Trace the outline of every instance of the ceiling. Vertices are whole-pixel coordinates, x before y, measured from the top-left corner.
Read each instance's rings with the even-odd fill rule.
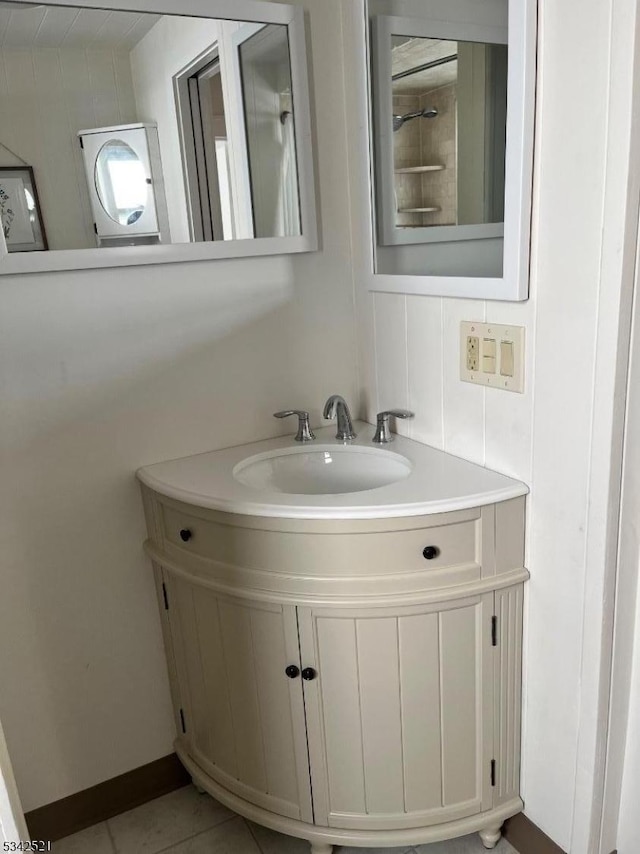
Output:
[[[0,1],[0,48],[102,48],[131,50],[162,16],[141,13],[53,6],[33,7],[27,6],[23,9],[4,9]]]
[[[407,71],[433,61],[457,54],[458,46],[456,41],[438,39],[420,38],[394,37],[392,44],[392,74]],[[418,95],[455,82],[457,78],[457,61],[453,60],[443,64],[393,81],[393,94]]]

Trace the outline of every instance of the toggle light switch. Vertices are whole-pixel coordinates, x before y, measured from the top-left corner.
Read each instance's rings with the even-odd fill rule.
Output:
[[[514,361],[513,342],[503,340],[500,344],[500,373],[502,376],[511,377],[514,375]]]
[[[482,355],[482,369],[484,373],[489,373],[494,374],[496,371],[496,340],[491,338],[483,338]]]

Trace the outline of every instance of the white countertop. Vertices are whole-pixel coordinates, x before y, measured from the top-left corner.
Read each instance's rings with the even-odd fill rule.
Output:
[[[238,482],[233,475],[234,467],[246,458],[269,451],[296,447],[300,448],[291,435],[219,450],[142,467],[136,473],[141,482],[159,494],[196,506],[245,515],[305,519],[359,519],[386,518],[443,513],[491,504],[525,495],[529,490],[524,483],[423,444],[398,436],[390,445],[373,445],[371,440],[375,431],[373,426],[363,422],[356,422],[357,439],[349,444],[386,451],[406,457],[412,464],[412,471],[406,478],[384,486],[359,492],[321,495],[291,494],[258,490]],[[315,445],[344,445],[335,440],[335,424],[315,430],[316,441],[305,446],[310,449]]]

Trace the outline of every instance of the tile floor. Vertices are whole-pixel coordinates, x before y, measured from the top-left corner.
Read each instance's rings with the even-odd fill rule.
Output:
[[[164,854],[310,854],[308,842],[279,834],[246,821],[230,811],[207,795],[201,795],[190,785],[123,814],[54,843],[52,847],[54,854]],[[335,847],[335,854],[487,854],[476,833],[457,840],[402,848],[365,849]],[[518,854],[506,840],[501,840],[494,850],[498,854]]]

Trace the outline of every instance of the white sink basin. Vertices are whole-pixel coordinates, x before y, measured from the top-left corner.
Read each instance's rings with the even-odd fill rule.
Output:
[[[335,441],[335,424],[315,430],[316,441],[296,444],[291,436],[284,436],[146,466],[137,471],[142,483],[162,496],[194,506],[225,512],[264,517],[337,520],[405,517],[449,512],[502,502],[526,494],[528,490],[524,484],[444,452],[397,435],[392,446],[373,445],[375,426],[356,421],[357,439],[346,445]]]
[[[391,484],[406,478],[412,471],[412,463],[405,457],[387,450],[358,446],[317,445],[313,447],[285,448],[251,456],[238,463],[233,470],[233,477],[241,484],[259,490],[296,495],[323,495],[362,492]]]

